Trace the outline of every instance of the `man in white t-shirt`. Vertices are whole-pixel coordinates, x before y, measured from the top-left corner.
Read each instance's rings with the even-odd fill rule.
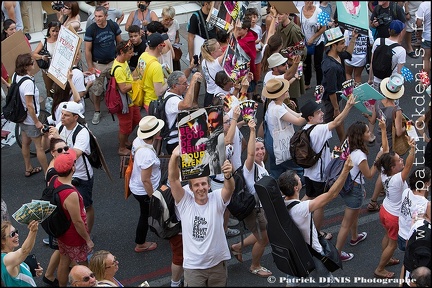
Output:
[[[278,185],[284,197],[285,204],[293,206],[288,209],[290,215],[302,234],[305,241],[308,245],[311,245],[314,250],[319,253],[323,253],[323,249],[318,239],[318,234],[314,224],[311,218],[312,213],[318,209],[321,209],[340,194],[339,192],[343,186],[348,175],[353,166],[352,160],[348,157],[348,158],[339,177],[327,193],[324,193],[312,200],[300,201],[299,195],[302,188],[302,184],[300,178],[294,170],[288,170],[280,175],[278,179]],[[318,283],[323,284],[321,279],[325,279],[324,281],[332,282],[332,274],[329,272],[318,258],[313,257],[316,269],[310,275],[315,278]],[[310,243],[310,239],[312,239],[312,244]],[[312,237],[310,234],[312,231]],[[294,277],[289,275],[287,276]]]
[[[202,79],[201,73],[197,72],[193,75],[190,85],[185,75],[182,71],[173,71],[169,76],[167,80],[168,89],[163,96],[165,100],[170,95],[174,94],[175,96],[171,97],[166,101],[165,108],[166,118],[167,124],[171,131],[166,139],[163,139],[162,150],[165,147],[167,154],[172,154],[173,149],[179,144],[177,125],[177,116],[180,111],[193,108],[193,105],[195,84],[196,84],[198,80]]]
[[[306,189],[306,194],[302,200],[310,200],[315,198],[324,193],[325,181],[323,178],[323,174],[331,159],[330,150],[328,143],[328,140],[333,136],[332,131],[337,127],[343,124],[344,119],[347,117],[350,110],[353,106],[355,102],[355,97],[350,97],[343,111],[331,122],[324,124],[324,114],[321,109],[321,105],[311,100],[305,103],[300,109],[303,118],[307,119],[307,124],[302,129],[306,130],[308,128],[312,125],[316,125],[310,133],[310,143],[313,150],[317,153],[322,150],[321,158],[312,167],[304,169],[304,178]],[[324,208],[319,208],[314,211],[313,219],[317,229],[321,233],[325,235],[327,239],[331,239],[332,235],[329,233],[321,232],[321,228],[324,216]]]
[[[182,222],[183,262],[185,286],[195,287],[216,286],[222,287],[227,286],[227,267],[226,263],[231,257],[224,231],[223,222],[223,215],[226,208],[229,203],[235,187],[232,164],[227,160],[222,164],[222,170],[225,179],[223,188],[208,194],[210,186],[208,177],[202,177],[189,180],[189,186],[193,193],[193,195],[186,193],[180,182],[179,160],[180,156],[179,146],[173,150],[168,169],[168,178],[178,214]]]

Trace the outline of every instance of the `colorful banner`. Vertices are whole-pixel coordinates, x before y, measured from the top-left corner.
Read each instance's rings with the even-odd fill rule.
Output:
[[[336,1],[338,20],[339,25],[343,28],[352,31],[354,28],[359,33],[363,35],[368,36],[369,24],[369,15],[367,1]]]

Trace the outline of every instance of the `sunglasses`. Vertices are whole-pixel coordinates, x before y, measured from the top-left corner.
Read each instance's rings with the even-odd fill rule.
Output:
[[[127,52],[132,46],[133,48],[133,44],[129,39],[128,41],[123,48],[120,49],[124,52]]]
[[[66,146],[62,148],[58,148],[53,151],[55,151],[59,153],[62,153],[63,151],[67,152],[69,150],[69,146]]]
[[[91,278],[95,278],[95,274],[93,273],[92,273],[88,276],[83,277],[83,278],[82,280],[78,280],[74,281],[74,283],[77,282],[86,282],[90,281]]]
[[[71,10],[71,7],[65,6],[62,7],[67,10]]]
[[[18,230],[16,228],[15,230],[11,232],[8,236],[11,238],[12,238],[19,234]]]
[[[256,142],[259,142],[264,143],[264,139],[260,137],[257,137],[256,140]]]

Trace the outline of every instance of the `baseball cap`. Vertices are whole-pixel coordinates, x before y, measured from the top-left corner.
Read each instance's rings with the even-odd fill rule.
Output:
[[[157,32],[155,32],[148,36],[147,41],[149,47],[156,47],[160,44],[164,42],[164,41],[168,39],[168,35],[164,33],[165,34],[161,34]]]
[[[67,152],[60,154],[55,158],[54,163],[54,167],[58,174],[59,173],[64,173],[70,171],[74,165],[76,160],[76,154],[75,150],[71,148]]]
[[[400,34],[403,29],[404,29],[405,25],[404,23],[399,20],[392,20],[389,26],[389,30],[393,30],[397,33],[395,34]]]
[[[58,106],[62,108],[62,111],[66,111],[71,113],[76,114],[80,117],[84,119],[84,115],[82,114],[84,109],[83,110],[83,106],[81,103],[77,103],[72,101],[67,101],[69,102],[63,102]]]
[[[300,109],[303,119],[304,117],[307,121],[309,116],[313,116],[315,111],[321,109],[321,105],[312,100],[308,100]]]

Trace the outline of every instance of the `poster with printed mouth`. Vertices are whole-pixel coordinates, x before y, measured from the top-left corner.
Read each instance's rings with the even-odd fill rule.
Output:
[[[257,111],[258,105],[254,100],[246,100],[240,102],[239,106],[241,114],[242,117],[245,122],[247,122],[252,119],[254,119]]]
[[[339,25],[343,28],[352,31],[354,28],[359,33],[363,35],[368,36],[369,24],[369,14],[368,8],[367,1],[336,1],[336,5],[338,13],[338,21]]]
[[[230,39],[230,43],[225,52],[224,58],[222,64],[222,66],[225,72],[230,78],[234,82],[242,78],[247,75],[250,70],[250,58],[238,44],[233,34]]]
[[[222,173],[221,167],[226,158],[225,154],[226,152],[224,140],[223,123],[223,106],[221,105],[180,112],[177,117],[180,145],[180,168],[182,180],[187,180],[195,178],[210,176]]]
[[[342,83],[342,91],[343,95],[347,97],[348,98],[353,94],[355,82],[354,79],[350,79],[345,81]]]

